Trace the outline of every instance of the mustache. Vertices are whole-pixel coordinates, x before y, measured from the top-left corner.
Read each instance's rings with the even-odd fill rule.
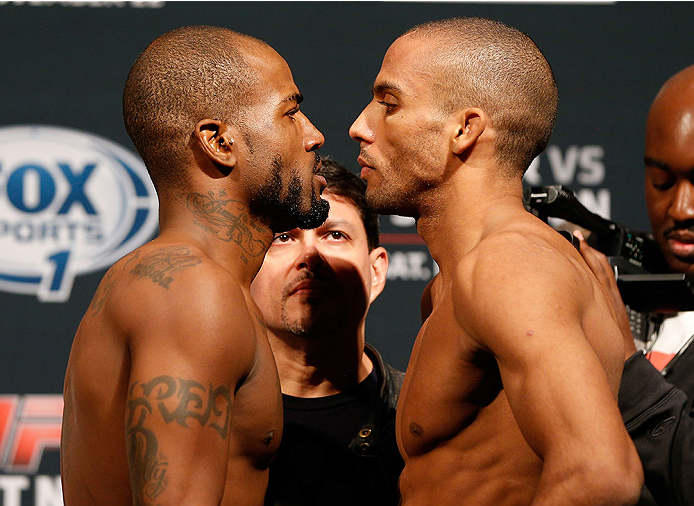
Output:
[[[669,227],[663,232],[663,236],[667,238],[670,235],[675,232],[682,231],[686,231],[690,233],[694,234],[694,220],[687,220],[687,221],[679,223],[674,224],[673,226]]]
[[[375,160],[370,157],[363,149],[360,149],[360,152],[359,157],[370,166],[374,165]]]
[[[315,280],[327,282],[331,282],[332,281],[322,274],[316,274],[316,272],[304,269],[303,269],[299,274],[284,286],[283,290],[283,298],[287,298],[295,287],[300,283],[306,280]]]

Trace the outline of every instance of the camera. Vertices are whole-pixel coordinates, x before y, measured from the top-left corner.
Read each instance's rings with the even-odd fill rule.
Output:
[[[570,189],[560,185],[549,186],[525,187],[523,196],[524,204],[527,210],[545,222],[549,223],[549,218],[558,218],[575,225],[586,231],[586,240],[589,245],[606,255],[615,272],[618,287],[624,302],[631,310],[642,313],[671,313],[694,310],[694,282],[684,274],[671,272],[653,236],[649,233],[634,231],[602,217],[585,208]],[[578,247],[578,242],[570,231],[558,231]]]

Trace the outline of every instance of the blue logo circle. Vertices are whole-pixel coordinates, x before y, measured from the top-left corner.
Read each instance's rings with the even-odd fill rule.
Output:
[[[158,222],[158,203],[152,183],[141,159],[130,151],[110,140],[91,133],[57,126],[35,125],[0,127],[0,291],[35,295],[43,302],[61,302],[69,298],[75,276],[90,273],[107,267],[151,238],[156,231]]]

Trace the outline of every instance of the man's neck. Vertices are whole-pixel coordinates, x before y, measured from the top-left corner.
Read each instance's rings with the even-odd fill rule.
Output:
[[[268,227],[252,217],[247,211],[247,207],[235,200],[228,198],[219,198],[190,193],[183,205],[170,205],[160,211],[160,239],[193,243],[198,247],[211,259],[234,274],[242,284],[249,286],[262,264],[264,256],[272,240],[274,234]]]
[[[268,329],[269,339],[276,361],[280,378],[282,393],[296,397],[322,397],[346,391],[363,381],[371,372],[373,368],[372,362],[364,352],[364,340],[353,336],[349,339],[339,336],[313,336],[310,341],[305,338],[296,336],[278,336]],[[332,345],[336,342],[343,345],[339,346]]]
[[[503,180],[482,169],[459,172],[459,177],[450,179],[444,188],[440,189],[424,209],[417,221],[417,232],[426,242],[432,256],[442,271],[454,265],[473,248],[491,231],[508,223],[508,218],[518,211],[523,211],[522,198],[522,183],[515,181]]]

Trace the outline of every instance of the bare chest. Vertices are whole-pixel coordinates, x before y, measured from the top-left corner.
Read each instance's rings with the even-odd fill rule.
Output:
[[[282,433],[283,417],[281,391],[276,365],[267,340],[262,335],[258,340],[258,347],[255,365],[251,373],[241,386],[235,392],[231,427],[232,445],[232,455],[236,453],[251,457],[255,465],[266,468],[279,446]]]
[[[398,442],[408,457],[423,454],[463,432],[476,418],[480,410],[486,407],[499,395],[501,388],[497,365],[493,357],[478,347],[472,338],[467,335],[456,319],[450,297],[443,294],[435,303],[433,311],[420,330],[414,346],[400,398],[397,422]]]

